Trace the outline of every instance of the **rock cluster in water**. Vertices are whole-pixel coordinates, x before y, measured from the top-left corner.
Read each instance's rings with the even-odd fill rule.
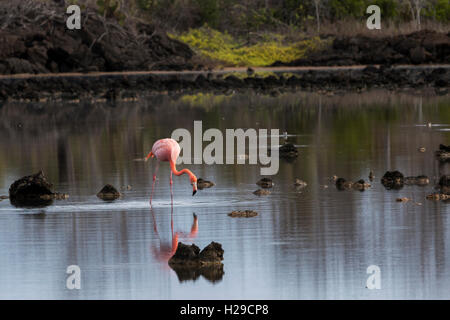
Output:
[[[13,183],[9,189],[9,197],[12,204],[16,206],[43,206],[51,204],[54,199],[66,199],[69,195],[55,192],[52,191],[53,185],[47,181],[42,170],[35,174],[23,177]]]
[[[199,247],[194,244],[189,246],[179,242],[175,253],[168,262],[170,266],[201,267],[202,266],[214,265],[218,265],[222,264],[223,257],[224,251],[221,244],[213,241],[207,246],[202,250],[200,251]]]
[[[430,200],[444,200],[442,201],[450,200],[450,175],[442,175],[440,179],[438,185],[439,192],[428,195],[427,196],[426,198]]]
[[[224,274],[222,261],[223,259],[224,251],[220,243],[212,242],[201,251],[195,244],[190,245],[186,245],[180,242],[179,242],[175,253],[168,262],[169,266],[175,271],[178,277],[179,281],[196,280],[202,275],[207,280],[214,283],[221,280]]]
[[[383,176],[381,179],[381,182],[386,189],[399,189],[403,188],[404,184],[404,176],[401,172],[397,171],[387,171]]]
[[[429,185],[430,181],[428,177],[424,175],[412,176],[405,177],[401,172],[397,171],[387,171],[382,178],[381,182],[386,189],[401,189],[405,185],[411,185],[424,186]]]

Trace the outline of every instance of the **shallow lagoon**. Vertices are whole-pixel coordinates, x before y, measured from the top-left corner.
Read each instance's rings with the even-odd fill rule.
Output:
[[[37,209],[15,208],[6,200],[0,201],[0,298],[113,299],[228,299],[450,299],[450,211],[448,203],[425,200],[439,176],[450,171],[448,165],[440,165],[432,155],[440,143],[450,144],[450,97],[378,91],[327,96],[310,93],[285,93],[275,97],[255,94],[216,95],[208,94],[142,97],[136,101],[109,103],[83,101],[76,103],[6,103],[0,109],[0,195],[6,195],[10,184],[18,178],[42,169],[57,191],[71,194],[68,200],[56,201],[49,207]],[[180,241],[204,247],[212,241],[220,242],[225,250],[224,276],[213,282],[201,275],[195,280],[181,280],[167,264],[171,248],[171,212],[169,188],[169,165],[161,164],[153,212],[148,205],[153,164],[140,161],[148,152],[156,139],[169,136],[176,127],[192,130],[194,120],[202,120],[204,129],[251,128],[277,128],[290,134],[288,141],[298,145],[300,154],[295,161],[281,160],[279,172],[273,179],[276,184],[270,195],[259,197],[252,194],[260,177],[260,167],[256,165],[188,165],[198,176],[216,182],[215,188],[201,190],[193,198],[187,177],[174,177],[173,229],[180,234]],[[395,168],[408,176],[426,174],[432,181],[427,187],[406,186],[400,190],[386,190],[380,183],[381,175]],[[370,170],[376,175],[371,188],[365,192],[336,190],[329,178],[334,175],[352,180],[367,179]],[[95,195],[106,182],[121,187],[132,186],[121,199],[111,203],[100,200]],[[66,285],[66,267],[79,264],[82,273],[81,290],[67,290]],[[381,290],[366,290],[367,267],[374,264],[381,268]],[[259,212],[257,218],[231,219],[226,213],[236,210],[252,209]],[[194,240],[189,237],[194,213],[198,215],[199,230]],[[296,177],[308,182],[307,188],[299,190],[292,185]],[[399,197],[413,198],[413,202],[397,203]],[[418,147],[426,147],[426,153],[419,152]]]

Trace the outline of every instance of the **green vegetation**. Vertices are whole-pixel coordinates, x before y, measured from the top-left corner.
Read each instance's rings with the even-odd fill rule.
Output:
[[[273,33],[269,33],[264,36],[256,44],[244,46],[241,44],[243,41],[236,38],[225,32],[223,33],[205,26],[197,29],[191,29],[187,32],[177,36],[171,35],[173,37],[188,44],[192,48],[200,55],[210,59],[219,61],[226,66],[267,66],[272,64],[277,61],[288,62],[303,57],[309,52],[323,48],[329,42],[316,37],[306,40],[291,42],[286,45],[284,36]]]

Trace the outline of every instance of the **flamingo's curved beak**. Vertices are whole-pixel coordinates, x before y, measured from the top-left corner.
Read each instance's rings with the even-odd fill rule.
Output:
[[[197,182],[194,182],[193,185],[193,192],[192,196],[194,196],[197,192]]]

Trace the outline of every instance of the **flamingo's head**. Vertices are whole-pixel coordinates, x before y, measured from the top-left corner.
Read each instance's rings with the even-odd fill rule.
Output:
[[[151,156],[153,159],[154,155],[152,152],[148,152],[150,153],[146,156],[145,161],[149,161],[148,160]]]
[[[192,193],[193,197],[196,193],[197,191],[197,179],[193,174],[190,178],[190,182],[193,187],[193,195]]]

